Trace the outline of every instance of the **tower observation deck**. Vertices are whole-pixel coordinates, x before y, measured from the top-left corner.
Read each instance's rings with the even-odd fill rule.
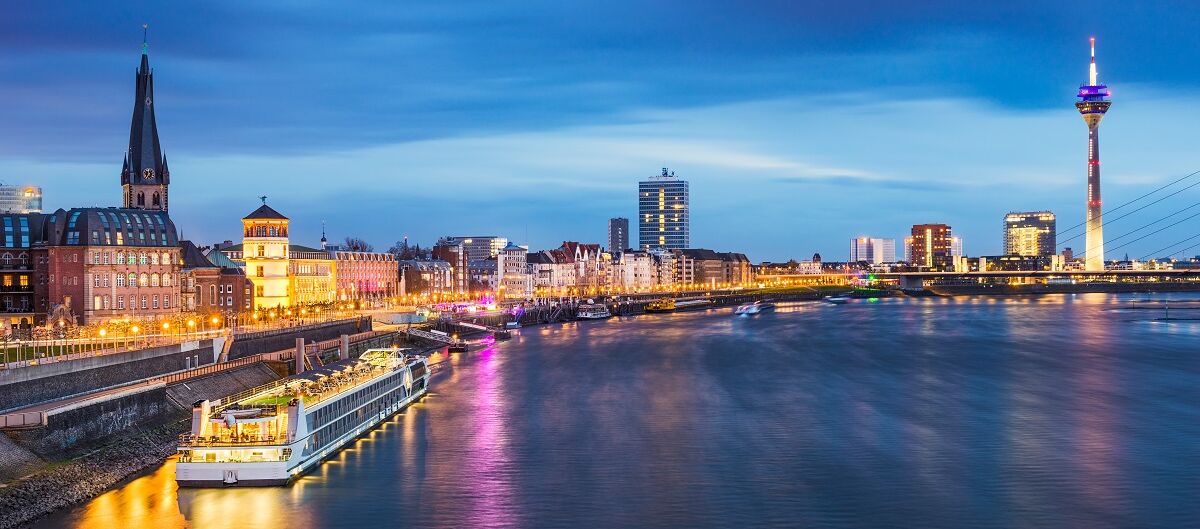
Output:
[[[1104,267],[1104,243],[1102,227],[1102,207],[1100,183],[1100,163],[1098,133],[1099,124],[1111,105],[1109,88],[1099,82],[1095,58],[1095,38],[1091,38],[1091,58],[1088,83],[1080,87],[1077,96],[1079,100],[1075,105],[1088,127],[1088,162],[1086,226],[1085,271],[1102,271]]]

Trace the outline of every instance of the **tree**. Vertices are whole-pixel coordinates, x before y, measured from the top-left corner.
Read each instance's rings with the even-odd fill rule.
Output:
[[[404,240],[398,241],[387,250],[387,252],[397,257],[397,259],[402,260],[408,259],[407,255],[409,251],[407,237]]]
[[[347,251],[369,252],[373,251],[373,246],[362,239],[355,237],[347,236],[344,240],[343,245]]]

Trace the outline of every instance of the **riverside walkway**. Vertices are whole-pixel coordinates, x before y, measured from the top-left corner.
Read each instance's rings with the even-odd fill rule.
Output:
[[[295,359],[297,348],[290,348],[201,366],[147,378],[115,386],[78,394],[51,401],[34,404],[0,413],[0,430],[9,429],[35,428],[47,425],[50,416],[97,403],[174,384],[179,382],[265,361],[290,361]],[[310,356],[339,347],[342,340],[338,338],[305,345],[305,355]],[[370,331],[349,336],[349,343],[353,344],[385,335],[388,331]]]

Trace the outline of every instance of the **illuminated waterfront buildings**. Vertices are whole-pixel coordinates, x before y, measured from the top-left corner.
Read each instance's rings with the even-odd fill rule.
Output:
[[[850,245],[850,262],[860,262],[864,261],[873,264],[892,263],[896,262],[895,245],[895,239],[865,237],[851,238]]]
[[[682,249],[690,247],[690,202],[688,181],[677,178],[668,168],[663,168],[662,173],[639,183],[638,219],[639,231],[639,248],[643,250],[656,249]]]
[[[1033,256],[1048,256],[1056,253],[1056,218],[1053,212],[1046,211],[1036,212],[1011,212],[1006,215],[1004,221],[1004,255]]]
[[[1111,94],[1106,85],[1099,83],[1095,57],[1095,39],[1091,38],[1091,58],[1088,84],[1080,86],[1077,96],[1080,100],[1074,104],[1088,126],[1088,171],[1086,228],[1085,271],[1102,271],[1104,267],[1104,247],[1101,192],[1100,185],[1100,161],[1098,139],[1098,126],[1112,103],[1108,100]]]

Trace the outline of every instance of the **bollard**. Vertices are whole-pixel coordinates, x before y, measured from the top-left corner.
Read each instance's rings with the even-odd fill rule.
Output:
[[[295,360],[295,371],[297,375],[305,371],[304,363],[305,353],[305,339],[301,337],[296,339]]]

